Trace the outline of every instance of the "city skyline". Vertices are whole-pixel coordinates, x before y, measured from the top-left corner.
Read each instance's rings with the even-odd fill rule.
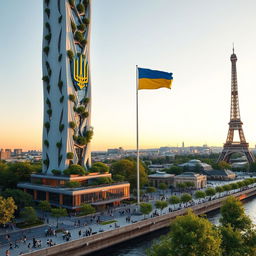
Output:
[[[203,145],[222,146],[226,139],[229,118],[231,73],[229,57],[232,51],[232,42],[235,42],[235,49],[238,59],[237,67],[241,117],[247,141],[253,148],[256,142],[256,124],[253,115],[256,105],[254,98],[254,71],[256,52],[252,49],[256,41],[256,36],[253,32],[253,25],[256,19],[253,13],[256,3],[249,0],[245,6],[241,1],[217,1],[213,3],[198,1],[194,3],[161,0],[157,2],[143,0],[120,3],[116,0],[106,2],[93,0],[92,29],[92,44],[92,125],[94,129],[94,136],[92,140],[92,150],[103,150],[116,147],[135,148],[135,65],[173,72],[174,78],[172,91],[162,89],[152,92],[140,91],[140,148],[156,148],[162,146],[174,146],[185,141],[185,145]],[[6,39],[0,42],[1,56],[0,94],[2,124],[0,130],[0,148],[41,149],[42,131],[42,115],[43,105],[41,57],[43,20],[42,15],[43,4],[29,0],[26,5],[18,1],[2,4],[0,20],[3,24],[11,10],[20,23],[11,20],[4,26],[2,34]],[[30,16],[25,16],[27,8],[30,8]],[[141,12],[147,3],[147,12]],[[9,31],[15,26],[15,34]],[[129,11],[133,11],[131,18]]]

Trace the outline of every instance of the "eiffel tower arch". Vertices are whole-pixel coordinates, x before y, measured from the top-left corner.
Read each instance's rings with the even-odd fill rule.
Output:
[[[233,47],[233,52],[230,58],[232,64],[231,89],[231,104],[230,117],[229,128],[227,137],[226,142],[224,145],[223,150],[218,159],[218,162],[223,161],[230,162],[231,155],[235,153],[243,153],[246,157],[249,164],[250,164],[256,161],[253,155],[249,150],[249,145],[246,141],[243,130],[242,126],[243,124],[240,117],[239,101],[238,94],[237,72],[236,67],[237,57],[235,53]],[[239,141],[234,141],[234,132],[238,132],[239,137]]]

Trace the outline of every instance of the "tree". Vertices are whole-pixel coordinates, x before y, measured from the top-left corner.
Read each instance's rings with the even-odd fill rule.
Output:
[[[220,193],[224,191],[223,187],[222,186],[218,186],[216,187],[215,188],[216,192]]]
[[[25,222],[28,224],[33,224],[37,222],[38,220],[38,219],[35,209],[33,207],[29,206],[30,207],[26,207],[22,209],[21,213],[21,217],[24,218]]]
[[[58,222],[59,218],[67,216],[67,210],[64,208],[55,208],[51,209],[51,214],[53,218],[54,216],[57,220],[57,225],[56,225],[58,228]]]
[[[113,163],[110,168],[110,172],[112,173],[114,181],[115,180],[117,180],[116,177],[124,176],[124,180],[128,181],[131,185],[131,189],[132,189],[136,188],[137,180],[137,171],[136,162],[133,160],[127,159],[123,159]],[[139,167],[140,175],[140,186],[143,187],[148,181],[147,175],[145,169],[145,168],[141,162],[140,163]]]
[[[77,181],[67,181],[65,184],[66,187],[71,188],[77,188],[81,186],[81,183]]]
[[[156,188],[151,186],[149,187],[147,187],[146,191],[147,193],[151,193],[156,192]]]
[[[255,163],[251,163],[249,167],[249,171],[252,172],[256,172],[256,163],[254,162]]]
[[[7,189],[0,194],[5,198],[12,197],[15,202],[15,203],[17,207],[18,212],[25,207],[34,205],[33,204],[33,199],[31,195],[18,189]]]
[[[243,231],[250,228],[252,223],[251,222],[250,217],[246,216],[244,208],[243,209],[242,204],[237,198],[233,197],[228,197],[225,201],[221,208],[221,216],[220,221],[223,226],[227,226],[229,223],[233,230],[238,229]]]
[[[231,165],[228,163],[224,161],[220,161],[218,164],[218,168],[222,170],[227,169],[231,169]]]
[[[180,203],[180,198],[176,196],[171,196],[169,199],[169,203],[172,204],[176,204]]]
[[[230,184],[225,184],[227,185],[223,185],[222,187],[224,191],[230,191],[232,188]]]
[[[96,212],[95,208],[89,204],[81,204],[80,214],[86,216],[84,215],[92,214]]]
[[[189,210],[187,216],[181,216],[177,217],[171,225],[170,232],[167,237],[162,239],[160,242],[154,244],[150,250],[148,250],[148,256],[200,256],[221,256],[221,251],[220,247],[221,241],[220,232],[206,219],[196,216],[193,212]]]
[[[144,213],[144,217],[145,219],[145,215],[149,214],[152,210],[152,204],[148,203],[141,203],[140,206],[140,210],[143,215]]]
[[[12,197],[10,197],[6,198],[6,199],[1,196],[0,197],[0,224],[5,224],[11,221],[14,217],[14,213],[17,208],[14,201]]]
[[[183,173],[183,171],[182,167],[176,166],[172,166],[171,168],[167,169],[166,170],[167,173],[172,174],[178,175],[182,173]]]
[[[180,190],[184,190],[186,188],[186,184],[184,183],[177,183],[176,185]]]
[[[51,207],[50,203],[46,200],[42,201],[40,201],[38,205],[39,209],[45,214],[46,212],[50,212],[51,211]]]
[[[206,197],[206,193],[204,191],[200,190],[199,190],[195,192],[195,198],[199,199],[200,198],[205,198]]]
[[[191,195],[187,193],[183,193],[181,196],[181,201],[184,203],[188,202],[192,200],[192,196]]]
[[[210,187],[211,188],[207,188],[205,191],[206,195],[208,196],[212,196],[216,194],[216,193],[215,189]]]
[[[159,187],[159,189],[164,191],[165,190],[169,187],[164,183],[160,183],[158,187]]]
[[[108,173],[110,168],[105,164],[101,162],[95,162],[97,163],[93,163],[91,169],[90,167],[90,172],[106,173]]]
[[[155,204],[156,208],[161,210],[162,213],[162,210],[168,206],[168,203],[165,201],[156,201]]]
[[[74,164],[70,165],[67,169],[65,169],[63,173],[66,175],[70,175],[75,174],[80,175],[84,175],[86,174],[85,171],[84,167],[83,167],[79,165]]]
[[[195,184],[192,182],[189,181],[185,182],[186,189],[187,188],[191,189],[191,188],[195,187]]]

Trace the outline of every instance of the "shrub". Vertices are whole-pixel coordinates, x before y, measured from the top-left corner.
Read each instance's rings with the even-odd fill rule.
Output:
[[[67,54],[70,60],[72,60],[74,58],[74,54],[72,50],[67,50]]]
[[[171,196],[169,199],[169,203],[172,204],[176,204],[180,203],[180,198],[174,195],[175,196]]]
[[[64,174],[67,175],[76,174],[81,175],[85,175],[86,172],[85,171],[84,167],[83,167],[79,165],[71,164],[73,165],[70,165],[65,171],[64,169]]]
[[[49,145],[49,141],[48,140],[44,140],[44,144],[48,149]]]
[[[90,99],[86,97],[81,101],[85,104],[85,105],[89,103],[90,101]]]
[[[47,104],[50,109],[51,107],[51,103],[49,99],[47,97],[46,101],[46,105]]]
[[[43,162],[47,167],[49,164],[49,160],[48,159],[44,159]]]
[[[71,7],[74,7],[75,5],[75,0],[69,0],[69,5],[70,3]]]
[[[236,183],[232,183],[230,184],[232,188],[233,189],[237,189],[238,188],[238,184]]]
[[[72,32],[74,33],[75,32],[77,28],[75,23],[71,20],[71,24]]]
[[[96,212],[95,208],[89,204],[81,204],[81,208],[80,215],[85,215],[92,214]]]
[[[86,18],[83,18],[83,22],[85,25],[89,25],[90,22],[88,18],[84,17]]]
[[[79,24],[77,27],[80,31],[84,31],[86,27],[85,24],[81,23],[83,24]]]
[[[156,188],[154,187],[147,187],[146,191],[147,193],[151,193],[156,192]]]
[[[220,193],[224,191],[223,187],[222,186],[218,186],[216,187],[215,188],[216,192]]]
[[[196,191],[195,194],[195,198],[197,198],[197,199],[206,197],[206,193],[204,191],[198,190],[200,191]]]
[[[181,200],[183,203],[190,202],[188,201],[192,200],[192,196],[191,195],[187,193],[183,193],[181,196]]]
[[[43,48],[44,53],[48,56],[49,50],[50,50],[49,46],[47,46]]]
[[[80,187],[80,183],[76,181],[69,181],[65,183],[65,186],[71,188],[75,188]]]
[[[82,119],[83,118],[87,118],[89,116],[89,112],[85,112],[81,114]]]
[[[77,128],[76,127],[76,123],[72,121],[70,122],[69,123],[69,127],[73,129]]]
[[[45,122],[44,125],[45,128],[48,129],[50,128],[50,123],[49,122]]]
[[[47,40],[49,45],[50,41],[51,41],[51,33],[45,36],[45,40]]]
[[[86,145],[87,141],[85,137],[81,136],[77,136],[75,140],[77,144],[82,145],[80,146]]]
[[[65,124],[60,124],[59,127],[59,131],[62,132],[63,131],[65,126],[63,125]]]
[[[49,83],[49,77],[47,76],[43,76],[42,79],[43,81]]]
[[[61,23],[62,19],[62,15],[60,15],[58,19],[58,22]]]
[[[216,194],[216,192],[214,188],[207,188],[205,191],[206,195],[208,196],[212,196]]]
[[[56,176],[61,175],[61,171],[59,170],[54,169],[50,172],[52,172],[54,176]]]
[[[74,157],[74,156],[73,152],[68,152],[67,155],[67,159],[73,159]]]
[[[45,10],[44,10],[48,17],[49,19],[50,15],[50,9],[49,8],[45,8]]]
[[[84,46],[87,44],[87,41],[88,40],[84,39],[81,41],[81,45]]]
[[[89,130],[85,132],[85,136],[88,144],[90,142],[93,136],[93,131],[91,130]]]
[[[109,166],[108,166],[105,164],[101,162],[96,162],[92,164],[92,166],[89,171],[92,172],[104,173],[108,173],[109,171]]]
[[[233,188],[228,184],[222,186],[224,190],[225,191],[229,191]]]
[[[49,116],[50,118],[52,115],[52,109],[48,109],[47,112],[47,113]]]
[[[61,142],[57,142],[56,145],[56,147],[60,149],[62,147],[62,143]]]
[[[83,34],[81,32],[77,31],[76,31],[74,35],[74,39],[79,42],[83,42],[81,41],[84,40]]]
[[[80,14],[85,12],[85,8],[83,4],[81,3],[80,2],[77,6],[77,9]]]
[[[46,21],[45,25],[48,30],[51,31],[51,28],[49,23],[47,22]]]
[[[69,96],[69,100],[75,103],[75,95],[71,94]]]
[[[81,114],[85,112],[85,107],[84,106],[80,106],[76,108],[76,112],[79,114]]]

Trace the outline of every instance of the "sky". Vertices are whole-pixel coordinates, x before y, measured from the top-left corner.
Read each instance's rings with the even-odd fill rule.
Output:
[[[252,148],[256,143],[256,120],[255,116],[256,104],[256,80],[254,76],[256,68],[256,29],[256,0],[211,0],[92,0],[91,70],[92,74],[92,123],[94,130],[92,150],[103,150],[120,146],[129,149],[136,148],[136,66],[172,72],[174,77],[172,89],[146,90],[139,91],[139,135],[141,148],[154,148],[162,146],[180,146],[184,140],[185,146],[207,144],[211,146],[222,146],[226,139],[230,112],[231,67],[230,56],[232,52],[232,43],[235,42],[235,52],[238,58],[237,66],[240,109],[245,136]],[[0,52],[0,148],[41,149],[42,131],[43,93],[41,61],[43,14],[42,0],[14,0],[2,2],[0,6],[0,19],[1,27]]]

